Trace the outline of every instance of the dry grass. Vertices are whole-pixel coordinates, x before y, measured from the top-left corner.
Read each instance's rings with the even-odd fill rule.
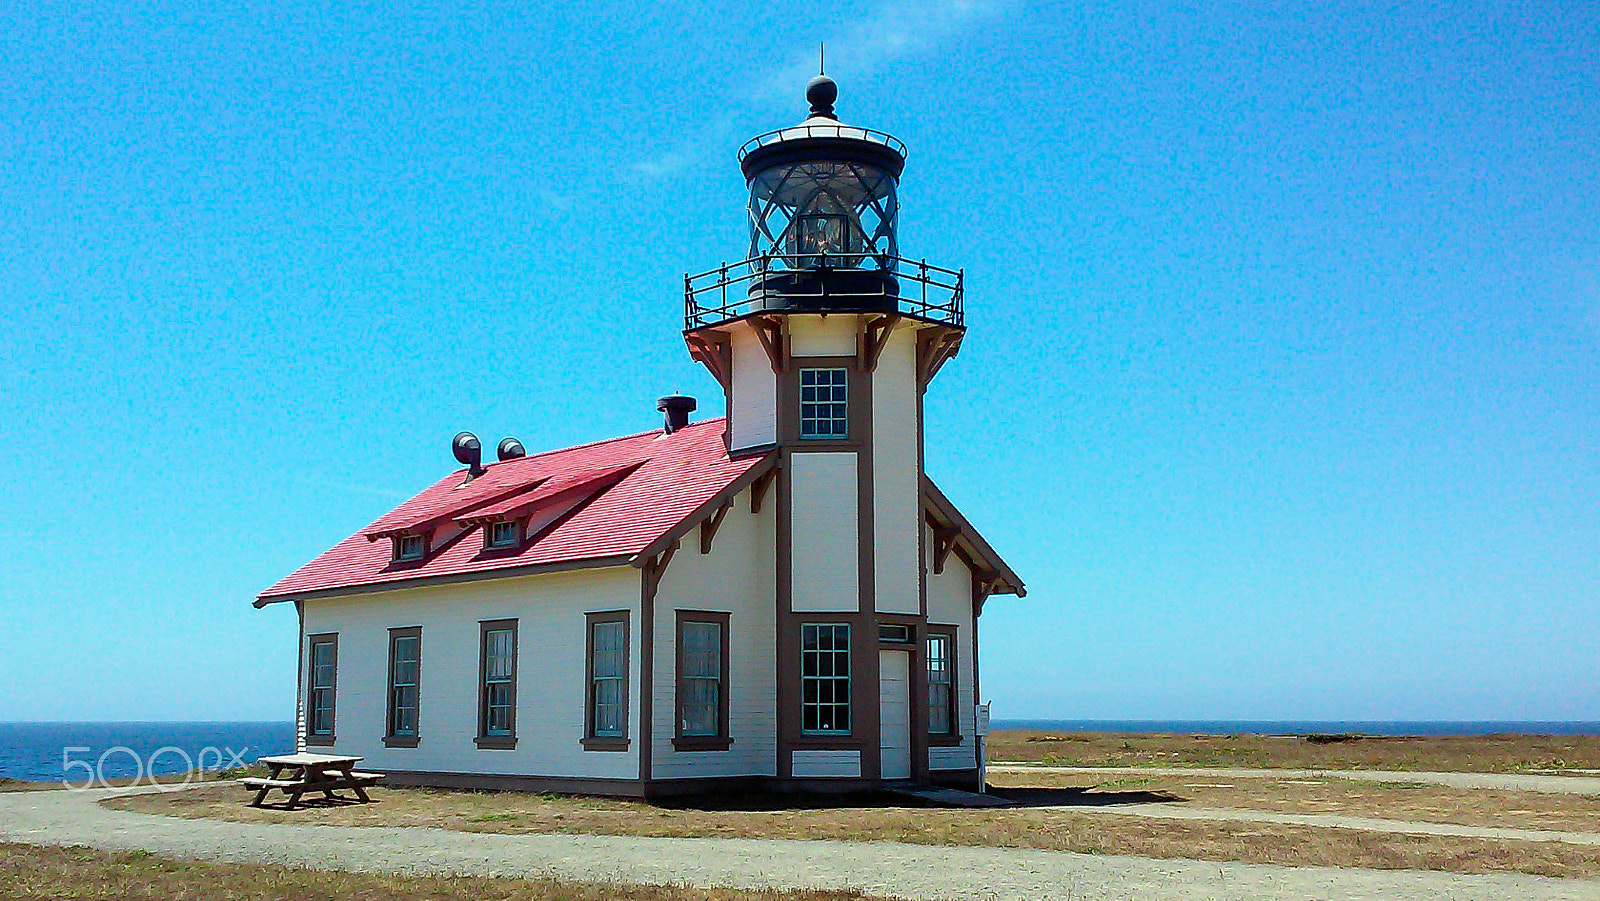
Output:
[[[52,783],[18,780],[6,778],[0,778],[0,792],[18,792],[57,789],[61,787],[59,783]]]
[[[175,816],[251,822],[284,822],[360,826],[430,826],[476,832],[819,839],[1029,848],[1164,858],[1375,868],[1413,868],[1465,873],[1510,871],[1561,877],[1600,877],[1600,848],[1561,844],[1400,835],[1289,825],[1160,820],[1073,811],[1035,809],[981,810],[920,809],[885,806],[864,798],[830,800],[827,807],[792,806],[793,799],[751,797],[700,807],[670,807],[620,800],[522,794],[400,789],[377,789],[374,804],[308,808],[291,811],[247,807],[245,793],[236,787],[212,786],[181,792],[123,797],[105,802],[119,808]]]
[[[98,784],[88,787],[117,787],[121,788],[161,784],[177,785],[204,782],[232,782],[242,776],[267,776],[266,765],[253,764],[242,767],[219,770],[195,770],[185,774],[181,774],[112,779],[106,781],[104,786]],[[0,792],[18,792],[60,790],[67,787],[61,781],[27,781],[0,777]]]
[[[1134,791],[1168,796],[1191,808],[1232,808],[1302,814],[1329,814],[1475,826],[1600,833],[1600,796],[1455,788],[1421,783],[1387,783],[1342,779],[1252,779],[1205,777],[1143,777],[1111,778],[1096,775],[994,772],[989,780],[1003,795],[1006,788],[1078,790],[1082,795],[1065,803],[1092,803],[1097,796]]]
[[[679,887],[638,887],[607,883],[564,883],[555,881],[469,877],[391,876],[318,871],[277,866],[218,864],[177,861],[140,853],[109,853],[80,848],[46,848],[0,843],[0,885],[4,885],[4,897],[16,901],[57,901],[64,898],[99,898],[132,901],[194,901],[220,899],[231,901],[279,901],[290,898],[359,898],[392,901],[624,901],[861,901],[865,896],[853,892],[708,890]]]
[[[1301,736],[1068,733],[1013,730],[998,730],[989,737],[988,755],[990,762],[1018,762],[1060,766],[1118,767],[1220,767],[1475,772],[1506,773],[1600,769],[1600,736],[1545,736],[1503,735],[1460,737],[1387,737],[1333,736],[1313,741]]]

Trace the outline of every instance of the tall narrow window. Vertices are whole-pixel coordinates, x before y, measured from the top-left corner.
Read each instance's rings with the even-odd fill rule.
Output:
[[[517,674],[516,619],[481,622],[481,656],[480,725],[477,746],[481,748],[509,749],[515,747],[516,679]]]
[[[849,624],[803,624],[802,629],[802,733],[817,735],[848,734],[850,730],[850,630]]]
[[[955,733],[954,701],[955,697],[953,675],[953,635],[946,633],[935,633],[930,631],[927,642],[928,696],[929,734],[937,736],[949,736]]]
[[[800,438],[805,439],[840,439],[848,437],[847,414],[847,370],[840,368],[828,369],[801,369],[800,374],[801,403],[800,408]]]
[[[727,689],[728,675],[728,632],[729,614],[692,611],[677,611],[677,731],[673,746],[679,750],[726,750],[730,745]]]
[[[628,614],[622,611],[588,615],[588,699],[586,715],[587,730],[582,744],[589,750],[621,750],[627,748],[626,725],[627,710]]]
[[[306,712],[306,744],[311,745],[330,745],[334,744],[337,667],[337,633],[309,636],[309,685]]]
[[[387,727],[384,743],[390,747],[416,747],[418,740],[418,727],[420,676],[420,653],[421,631],[420,627],[390,629],[389,681]]]

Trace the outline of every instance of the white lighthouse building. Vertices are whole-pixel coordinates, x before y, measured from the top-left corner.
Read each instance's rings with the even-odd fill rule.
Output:
[[[923,396],[964,335],[962,273],[902,258],[896,235],[905,146],[887,134],[838,122],[835,83],[821,75],[807,87],[808,119],[749,141],[738,153],[748,188],[749,258],[685,280],[685,343],[724,389],[724,417],[690,423],[693,399],[663,397],[663,429],[531,456],[503,441],[499,461],[484,465],[475,438],[458,438],[459,469],[261,594],[256,605],[293,601],[300,612],[302,732],[306,746],[357,755],[398,783],[655,795],[754,785],[776,788],[859,788],[906,781],[976,786],[977,623],[988,596],[1023,593],[1023,584],[923,472]]]

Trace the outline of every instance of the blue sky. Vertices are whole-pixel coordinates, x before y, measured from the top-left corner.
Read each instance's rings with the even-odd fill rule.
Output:
[[[681,389],[715,409],[716,384],[686,357],[680,338],[682,275],[743,255],[743,186],[732,152],[745,137],[798,120],[818,41],[826,41],[842,119],[894,132],[912,148],[902,188],[901,248],[967,271],[970,333],[927,397],[927,469],[1030,584],[1027,599],[996,598],[983,616],[983,683],[999,717],[1600,719],[1600,411],[1599,13],[1591,3],[1316,5],[930,2],[611,6],[401,4],[339,9],[274,3],[0,4],[0,289],[8,319],[0,335],[0,719],[288,718],[293,708],[293,611],[251,609],[253,594],[441,475],[458,429],[547,449],[653,427],[655,396]]]

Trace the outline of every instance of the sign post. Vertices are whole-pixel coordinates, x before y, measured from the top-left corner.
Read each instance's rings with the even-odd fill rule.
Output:
[[[978,790],[979,794],[986,793],[986,741],[990,725],[990,703],[983,703],[976,706],[975,727],[975,735],[979,782]]]

